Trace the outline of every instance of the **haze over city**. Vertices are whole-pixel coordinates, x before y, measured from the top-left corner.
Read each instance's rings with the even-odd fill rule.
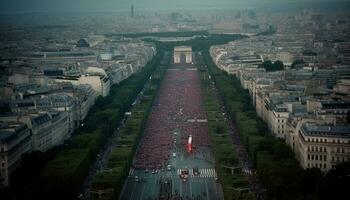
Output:
[[[0,0],[0,199],[11,200],[249,200],[319,200],[342,199],[349,194],[350,178],[350,1],[311,0],[55,0]]]
[[[100,11],[124,11],[129,9],[131,4],[135,5],[138,10],[153,10],[176,9],[197,9],[230,8],[254,8],[262,6],[279,6],[283,4],[293,6],[317,6],[321,4],[328,4],[341,3],[349,8],[349,0],[340,0],[336,1],[326,0],[175,0],[177,1],[171,0],[59,0],[61,1],[53,0],[0,0],[0,10],[3,12],[65,12],[84,12],[91,11],[95,12]]]

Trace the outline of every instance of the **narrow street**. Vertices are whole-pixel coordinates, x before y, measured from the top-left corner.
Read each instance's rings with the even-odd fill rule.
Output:
[[[114,132],[111,136],[110,138],[104,146],[100,151],[96,158],[96,161],[90,166],[90,170],[88,175],[85,180],[81,188],[81,192],[79,194],[78,199],[86,200],[90,199],[90,192],[91,186],[93,179],[99,171],[105,170],[106,166],[107,163],[110,157],[111,152],[113,148],[116,143],[116,139],[118,136],[119,131],[123,129],[125,126],[125,122],[126,118],[125,115],[122,121],[121,121],[119,126]],[[143,94],[144,89],[143,88],[136,98],[132,106],[133,106],[139,102]]]

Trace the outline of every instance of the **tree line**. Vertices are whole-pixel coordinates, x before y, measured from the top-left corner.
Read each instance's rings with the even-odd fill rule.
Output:
[[[303,170],[295,159],[294,154],[290,148],[285,142],[272,136],[269,131],[265,122],[258,118],[252,105],[248,91],[242,88],[238,79],[234,76],[230,75],[216,67],[211,58],[208,51],[204,51],[204,58],[210,74],[214,80],[226,107],[235,123],[239,131],[240,136],[246,147],[249,155],[253,163],[256,168],[260,179],[267,190],[266,195],[267,199],[291,200],[298,199],[302,200],[331,199],[341,199],[347,195],[347,187],[350,182],[350,166],[349,162],[338,165],[327,173],[323,173],[317,168]]]
[[[137,104],[130,110],[131,114],[127,119],[124,128],[120,132],[115,140],[116,145],[113,148],[109,159],[107,163],[107,167],[109,170],[100,172],[96,175],[92,184],[92,191],[102,190],[107,191],[109,190],[114,192],[106,194],[105,199],[117,199],[122,191],[123,185],[126,180],[129,173],[133,158],[143,133],[146,122],[151,110],[152,104],[158,89],[164,76],[167,66],[161,65],[154,72],[151,79],[147,82],[144,88],[143,96]],[[98,194],[93,194],[90,199],[98,199]]]
[[[239,170],[235,170],[234,174],[231,173],[231,169],[228,167],[235,167],[239,165],[238,153],[233,145],[232,138],[229,132],[229,128],[224,116],[220,110],[220,106],[217,95],[214,91],[214,85],[212,85],[208,71],[202,64],[205,63],[200,63],[198,67],[199,69],[201,80],[201,88],[203,95],[203,105],[206,112],[208,123],[208,130],[210,138],[212,143],[211,147],[215,158],[215,166],[219,180],[223,189],[224,195],[225,200],[234,199],[254,199],[254,195],[250,192],[241,194],[234,189],[236,189],[249,187],[249,182],[248,177],[239,172]]]
[[[91,108],[87,117],[84,122],[85,126],[79,128],[69,140],[64,145],[55,148],[45,153],[39,152],[35,152],[23,156],[22,166],[14,173],[13,183],[2,195],[7,199],[76,199],[82,184],[88,174],[90,165],[94,162],[100,149],[104,146],[124,117],[124,113],[130,109],[136,97],[142,89],[149,78],[159,65],[163,57],[164,51],[158,51],[155,57],[144,67],[139,71],[120,83],[111,87],[110,94],[105,97],[98,97]]]

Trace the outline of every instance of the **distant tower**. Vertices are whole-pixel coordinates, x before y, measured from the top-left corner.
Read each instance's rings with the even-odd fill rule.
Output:
[[[134,5],[131,5],[131,18],[134,18]]]

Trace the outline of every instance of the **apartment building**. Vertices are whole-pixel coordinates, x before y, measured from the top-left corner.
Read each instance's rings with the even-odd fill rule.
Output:
[[[18,122],[6,122],[0,121],[0,188],[5,187],[9,185],[9,177],[12,172],[19,166],[22,154],[26,153],[31,151],[31,134],[30,130],[26,124]]]
[[[299,161],[301,166],[304,168],[310,168],[315,167],[320,169],[323,171],[327,171],[333,168],[337,164],[350,160],[350,126],[346,125],[341,125],[335,126],[332,124],[326,124],[322,121],[311,122],[305,121],[301,121],[295,130],[295,149],[296,157]]]

